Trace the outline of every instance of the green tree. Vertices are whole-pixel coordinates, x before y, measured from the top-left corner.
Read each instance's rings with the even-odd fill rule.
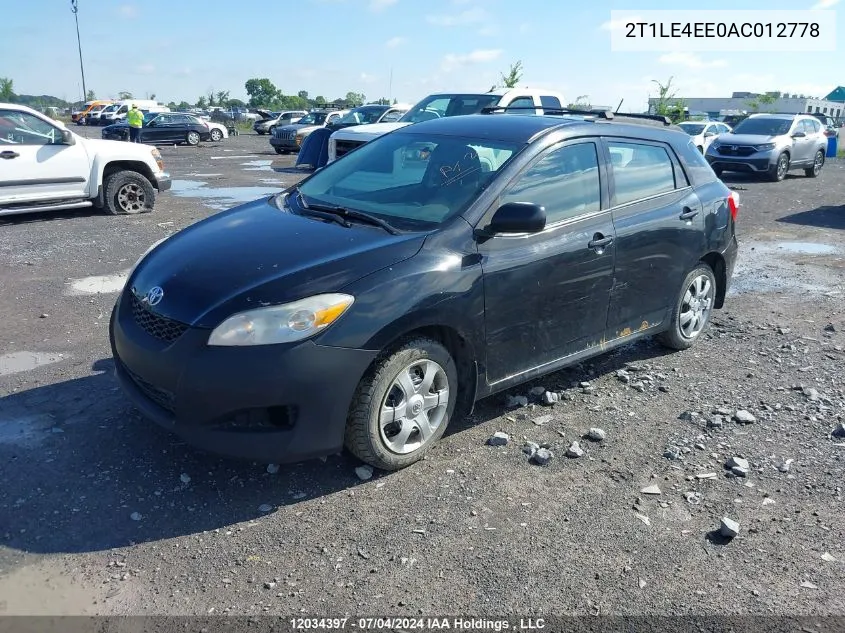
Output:
[[[308,91],[304,90],[300,90],[297,96],[301,99],[305,101],[309,101],[309,95]]]
[[[772,111],[771,107],[780,95],[780,93],[770,92],[765,94],[759,95],[753,99],[747,102],[749,109],[754,112],[758,112],[762,109],[764,111]]]
[[[127,91],[120,91],[118,94],[118,99],[121,100],[127,100],[132,99],[134,98],[132,93]]]
[[[327,103],[326,98],[321,95],[319,95],[314,98],[314,101],[315,105],[321,106],[326,104]]]
[[[364,104],[366,98],[363,93],[347,92],[345,99],[346,103],[348,103],[350,107],[356,107]]]
[[[188,110],[192,107],[190,104],[183,100],[174,108],[180,111],[184,111]]]
[[[4,77],[0,77],[0,101],[5,102],[13,102],[15,98],[14,88],[12,79]]]
[[[208,102],[206,97],[202,96],[197,99],[195,106],[200,109],[204,109],[208,107]]]
[[[92,101],[96,100],[96,94],[94,90],[93,89],[89,89],[86,94],[85,96],[85,100],[88,101]]]
[[[235,98],[231,98],[229,99],[228,100],[228,106],[231,107],[245,107],[247,104],[243,101],[239,99]]]
[[[249,96],[249,106],[256,108],[266,108],[271,107],[280,98],[280,93],[273,83],[268,78],[253,78],[246,81],[245,86],[246,91]]]
[[[500,83],[501,87],[510,88],[515,88],[523,76],[523,66],[520,59],[513,64],[510,67],[507,73],[508,74],[500,73]]]
[[[208,104],[209,107],[217,106],[218,104],[215,97],[215,93],[213,89],[210,89],[206,97]]]
[[[576,98],[575,102],[567,104],[566,108],[576,110],[592,110],[592,106],[589,100],[589,95],[581,95]]]
[[[229,106],[229,101],[230,101],[229,97],[230,91],[216,91],[216,100],[218,106],[227,107]]]
[[[398,99],[394,98],[392,103],[394,104],[392,105],[397,105],[398,103]]]
[[[672,84],[674,77],[670,77],[666,83],[664,84],[658,80],[651,80],[658,86],[658,94],[656,102],[653,106],[653,113],[659,115],[669,117],[672,122],[676,123],[683,120],[685,102],[681,99],[677,97],[677,91]]]

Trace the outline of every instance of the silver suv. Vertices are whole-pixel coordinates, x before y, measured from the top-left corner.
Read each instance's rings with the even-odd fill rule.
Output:
[[[790,170],[803,169],[808,177],[818,177],[824,163],[828,142],[822,125],[814,116],[797,114],[753,114],[738,124],[731,133],[719,135],[706,150],[706,158],[717,175],[721,175],[723,171],[730,171],[765,174],[771,181],[782,181]]]

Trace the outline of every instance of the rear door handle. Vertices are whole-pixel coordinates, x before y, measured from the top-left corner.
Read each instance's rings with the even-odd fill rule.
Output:
[[[7,159],[13,159],[19,157],[20,155],[19,153],[12,151],[2,151],[4,152],[0,152],[0,158]]]
[[[679,217],[682,220],[688,220],[693,218],[697,216],[699,212],[698,210],[693,210],[688,207],[684,207],[683,211]]]
[[[605,237],[598,233],[594,235],[592,240],[588,243],[588,247],[592,249],[601,249],[606,247],[610,245],[613,241],[613,237],[609,236]]]

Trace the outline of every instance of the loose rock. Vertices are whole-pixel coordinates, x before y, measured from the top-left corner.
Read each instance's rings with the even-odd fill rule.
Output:
[[[533,457],[534,455],[540,448],[538,444],[528,441],[530,442],[526,442],[522,449],[524,453],[530,457]]]
[[[587,434],[588,439],[598,442],[605,440],[606,436],[606,432],[600,428],[590,428]]]
[[[682,454],[680,448],[676,446],[668,446],[666,450],[664,451],[663,456],[664,457],[671,460],[678,460],[682,458]]]
[[[570,458],[579,458],[583,456],[585,452],[577,441],[574,441],[566,451],[566,456]]]
[[[827,552],[826,552],[820,557],[826,562],[837,562],[837,560],[834,556]]]
[[[748,460],[740,457],[732,457],[727,460],[725,465],[727,469],[739,468],[748,471],[750,467]]]
[[[553,453],[549,449],[543,448],[539,448],[533,455],[530,460],[537,465],[544,466],[550,462],[553,457]]]
[[[744,424],[750,424],[756,422],[756,417],[747,410],[737,410],[734,414],[734,419],[738,422]]]
[[[506,399],[506,404],[509,408],[524,407],[528,405],[528,401],[527,397],[523,396],[514,396],[508,395]]]
[[[191,478],[188,474],[184,473],[183,472],[180,476],[180,479],[183,484],[187,484],[191,482]]]
[[[491,446],[503,446],[507,445],[511,437],[506,433],[500,431],[495,433],[487,440],[487,444]]]
[[[138,521],[142,520],[143,516],[143,515],[138,512],[132,512],[130,515],[130,519],[134,521]]]
[[[739,533],[740,527],[739,523],[736,521],[727,517],[721,519],[720,530],[720,534],[725,537],[730,538],[736,537]]]
[[[542,403],[547,405],[551,405],[559,402],[561,398],[559,394],[555,392],[547,391],[542,395]]]
[[[278,473],[280,468],[278,464],[269,464],[266,469],[266,472],[270,474],[274,474]]]
[[[818,589],[818,586],[813,583],[809,581],[804,581],[799,585],[803,588],[812,589]]]
[[[360,480],[365,481],[371,479],[373,475],[374,471],[372,467],[368,465],[363,465],[355,468],[355,473]]]
[[[662,495],[660,488],[656,485],[652,485],[642,489],[641,492],[642,494],[655,495]]]
[[[543,415],[536,418],[535,417],[532,421],[534,424],[539,426],[545,424],[549,422],[553,419],[553,415]]]
[[[836,426],[831,433],[832,436],[838,438],[845,438],[845,423],[839,422]]]

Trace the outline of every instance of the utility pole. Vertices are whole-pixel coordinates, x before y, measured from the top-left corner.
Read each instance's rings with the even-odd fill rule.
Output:
[[[75,18],[78,47],[82,82],[83,96],[82,101],[85,102],[87,98],[87,91],[85,81],[84,69],[81,45],[81,41],[78,22],[78,0],[71,0],[71,9]]]

